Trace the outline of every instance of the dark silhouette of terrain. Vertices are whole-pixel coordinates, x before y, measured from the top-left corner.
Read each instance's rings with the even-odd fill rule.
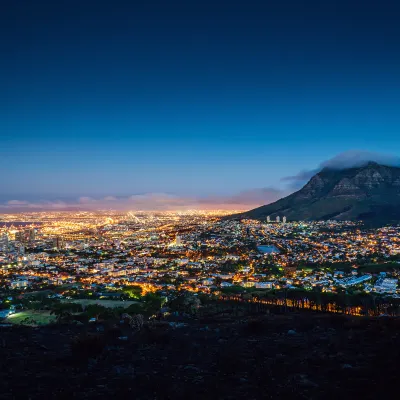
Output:
[[[126,327],[103,324],[61,325],[33,328],[12,326],[0,328],[1,383],[0,389],[1,399],[73,399],[126,398],[141,399],[298,399],[371,399],[382,398],[398,390],[398,373],[400,350],[400,320],[395,318],[369,318],[306,312],[298,313],[253,315],[235,312],[228,308],[220,312],[204,313],[196,319],[185,319],[186,326],[173,328],[168,321],[146,323],[141,332],[133,333]]]

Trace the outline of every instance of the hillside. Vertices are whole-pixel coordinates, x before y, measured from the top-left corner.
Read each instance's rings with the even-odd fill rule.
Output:
[[[278,216],[286,216],[288,220],[326,220],[330,219],[343,220],[361,220],[377,224],[400,221],[400,168],[381,165],[374,162],[370,162],[362,167],[339,170],[325,168],[314,176],[310,180],[303,188],[296,192],[271,204],[265,205],[241,214],[236,214],[233,218],[241,218],[264,219],[268,216],[274,219]]]
[[[396,392],[398,384],[397,376],[400,338],[397,319],[381,318],[362,318],[310,313],[290,313],[285,315],[221,315],[195,320],[185,321],[185,326],[175,329],[165,322],[153,327],[147,326],[139,333],[128,335],[125,341],[116,339],[112,329],[97,332],[96,327],[61,325],[36,328],[16,327],[0,327],[1,339],[0,354],[2,361],[0,390],[2,399],[29,398],[33,400],[46,398],[91,399],[107,398],[162,399],[308,399],[375,399]]]

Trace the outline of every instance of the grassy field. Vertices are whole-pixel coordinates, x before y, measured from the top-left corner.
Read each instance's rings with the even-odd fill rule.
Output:
[[[96,304],[109,308],[121,307],[126,308],[130,306],[131,304],[135,304],[139,302],[135,301],[127,301],[113,300],[91,299],[73,299],[69,300],[65,299],[61,301],[67,303],[75,303],[83,305],[81,306],[86,306],[94,304]]]
[[[27,292],[23,294],[22,293],[22,297],[28,297],[32,296],[33,297],[37,296],[41,296],[45,297],[53,293],[53,291],[51,290],[39,290],[41,291]]]
[[[50,311],[37,311],[27,310],[10,315],[5,321],[7,323],[27,325],[35,326],[38,325],[46,325],[50,323],[55,322],[55,315],[50,315]]]
[[[393,269],[400,269],[400,264],[393,262],[389,262],[387,263],[375,264],[371,264],[363,265],[359,267],[359,271],[362,272],[378,273],[384,271],[384,272],[389,271]]]

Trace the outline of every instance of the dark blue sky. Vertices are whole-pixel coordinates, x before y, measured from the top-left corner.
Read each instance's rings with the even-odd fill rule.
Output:
[[[282,186],[281,178],[311,168],[343,151],[358,149],[396,154],[400,153],[400,6],[397,1],[207,1],[160,1],[11,0],[3,4],[0,16],[0,132],[1,202],[13,199],[27,200],[128,195],[151,192],[165,192],[183,196],[225,196],[253,188]]]

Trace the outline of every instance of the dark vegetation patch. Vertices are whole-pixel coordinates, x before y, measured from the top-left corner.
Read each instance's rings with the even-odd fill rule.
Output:
[[[400,353],[400,319],[386,317],[372,318],[305,312],[293,312],[281,314],[267,314],[247,313],[237,310],[233,313],[224,313],[220,305],[218,310],[211,307],[200,316],[183,321],[185,325],[163,321],[147,323],[140,332],[134,333],[125,325],[88,324],[79,326],[62,324],[35,328],[16,326],[0,328],[0,354],[2,361],[0,369],[1,399],[28,398],[32,399],[61,398],[98,399],[102,398],[169,399],[263,399],[267,398],[318,399],[377,399],[396,392],[398,364]]]

